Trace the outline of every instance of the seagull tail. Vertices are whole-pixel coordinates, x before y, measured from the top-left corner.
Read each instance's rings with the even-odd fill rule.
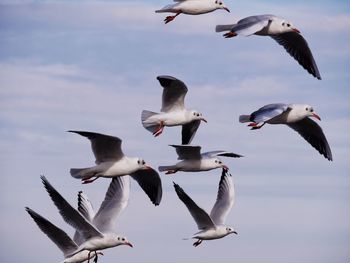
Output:
[[[157,122],[156,124],[153,122],[147,122],[148,119],[153,116],[158,114],[158,113],[146,110],[143,110],[141,114],[141,119],[143,127],[152,133],[156,132],[159,128],[159,124]]]
[[[248,122],[252,121],[250,120],[251,116],[249,115],[240,115],[239,118],[239,122],[243,123]]]
[[[95,175],[95,172],[90,170],[92,169],[90,168],[73,168],[69,170],[72,177],[79,179],[86,179],[91,177]]]
[[[158,169],[160,172],[166,172],[164,171],[174,170],[175,168],[175,166],[159,166]]]
[[[215,29],[216,32],[230,31],[235,25],[236,24],[229,24],[227,25],[217,25]]]

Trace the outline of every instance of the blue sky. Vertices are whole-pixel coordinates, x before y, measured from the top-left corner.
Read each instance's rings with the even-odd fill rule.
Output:
[[[130,203],[118,221],[118,232],[128,237],[136,248],[118,247],[107,251],[100,262],[141,262],[217,261],[226,262],[349,262],[350,226],[349,188],[350,122],[349,87],[350,46],[350,4],[346,1],[225,1],[232,13],[218,11],[200,16],[181,15],[168,25],[163,24],[164,14],[155,14],[154,10],[165,5],[170,1],[6,1],[0,1],[0,163],[2,170],[0,206],[2,210],[0,226],[1,240],[0,250],[3,262],[59,262],[62,258],[61,252],[37,227],[24,210],[24,206],[30,207],[72,235],[73,230],[63,222],[41,184],[39,176],[43,173],[71,203],[75,204],[77,191],[84,190],[98,209],[109,182],[102,179],[87,187],[69,176],[69,168],[90,166],[94,162],[88,141],[64,131],[72,129],[95,131],[115,135],[123,139],[123,151],[130,156],[141,156],[154,167],[175,161],[175,152],[168,144],[180,143],[180,129],[168,129],[158,138],[153,138],[141,125],[140,114],[143,109],[157,111],[160,107],[161,89],[155,76],[168,74],[183,80],[189,87],[186,105],[201,111],[208,120],[199,130],[193,142],[208,150],[225,149],[246,155],[240,160],[224,160],[231,169],[236,185],[236,204],[228,218],[228,224],[233,225],[239,234],[215,241],[205,242],[197,248],[192,248],[192,242],[181,240],[197,231],[194,222],[172,188],[172,181],[178,182],[201,207],[210,210],[215,200],[220,170],[197,174],[179,173],[172,176],[162,175],[164,191],[163,202],[154,208],[134,181]],[[310,76],[272,39],[260,37],[226,39],[214,32],[215,24],[231,23],[247,15],[270,13],[290,19],[308,41],[323,78],[321,82]],[[292,130],[282,126],[268,126],[254,132],[238,122],[238,116],[274,102],[311,104],[322,119],[320,123],[332,148],[334,162],[328,162]]]

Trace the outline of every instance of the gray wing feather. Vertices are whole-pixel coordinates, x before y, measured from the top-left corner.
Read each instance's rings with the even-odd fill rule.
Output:
[[[232,175],[227,172],[226,173],[223,168],[218,190],[217,199],[212,209],[210,216],[215,224],[218,225],[224,225],[228,214],[232,208],[234,204],[234,183],[232,177]]]
[[[282,45],[289,54],[306,70],[312,75],[318,79],[321,79],[321,77],[317,66],[311,51],[306,41],[300,33],[294,32],[287,32],[289,33],[284,33],[272,36],[271,37],[281,45]]]
[[[133,178],[133,179],[137,181],[140,186],[144,191],[150,199],[153,204],[155,205],[159,205],[161,201],[162,195],[162,187],[161,180],[159,175],[154,169],[150,168],[149,169],[145,169],[139,170],[129,175]]]
[[[198,129],[200,125],[201,121],[200,120],[196,120],[182,126],[182,144],[185,145],[190,144]]]
[[[64,256],[66,256],[71,253],[75,251],[78,247],[76,243],[62,230],[54,225],[49,221],[31,209],[27,207],[26,206],[26,210],[41,230],[43,232],[49,237],[51,241],[55,243],[59,249],[63,252]]]
[[[254,34],[259,31],[261,30],[268,25],[270,21],[273,16],[269,15],[263,15],[259,16],[252,16],[244,18],[239,21],[232,27],[231,31],[236,33],[239,35],[248,36]]]
[[[220,150],[216,150],[218,151],[212,151],[203,153],[202,156],[210,157],[219,156],[227,157],[238,158],[243,157],[243,155],[238,154],[231,152]]]
[[[56,190],[48,181],[44,176],[41,176],[42,181],[49,195],[54,203],[58,209],[65,222],[70,225],[82,234],[85,241],[93,237],[103,237],[102,233],[97,230],[94,226],[90,224],[90,222],[68,203]]]
[[[101,134],[92,132],[80,131],[74,131],[70,130],[69,132],[76,133],[87,138],[91,141],[91,145],[96,161],[96,165],[102,162],[111,161],[116,161],[122,158],[124,155],[121,149],[122,140],[117,137]]]
[[[293,123],[288,124],[288,126],[296,131],[308,142],[321,154],[326,158],[331,161],[333,160],[331,150],[327,140],[320,126],[314,121],[309,118],[304,118],[303,120]]]
[[[169,145],[175,148],[178,155],[178,159],[180,160],[191,159],[201,159],[201,154],[200,152],[201,148],[200,146],[182,145]]]
[[[199,230],[202,230],[212,228],[216,226],[208,214],[193,201],[184,191],[180,186],[175,183],[174,182],[174,187],[177,194],[179,198],[185,205],[194,219],[197,225]]]
[[[169,112],[173,110],[182,109],[184,109],[184,99],[186,94],[188,90],[186,86],[182,81],[170,76],[158,76],[157,78],[163,88],[162,101],[162,106],[161,111],[164,112]]]
[[[101,205],[92,222],[97,229],[103,233],[106,232],[113,232],[115,228],[116,222],[116,218],[127,205],[128,203],[130,191],[130,180],[129,176],[121,176],[112,179],[105,196],[104,200]]]
[[[278,103],[280,104],[270,104],[263,107],[259,109],[251,114],[250,120],[257,123],[264,122],[265,122],[277,116],[290,109],[288,106],[289,105]]]

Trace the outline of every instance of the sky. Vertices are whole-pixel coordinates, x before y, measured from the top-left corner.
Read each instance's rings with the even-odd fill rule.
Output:
[[[171,2],[163,0],[136,1],[0,0],[0,164],[2,168],[0,195],[1,218],[0,225],[2,262],[60,262],[63,258],[61,251],[43,234],[23,209],[28,206],[71,235],[75,231],[64,222],[41,184],[40,175],[44,175],[74,207],[78,190],[84,190],[98,210],[109,183],[108,179],[100,179],[90,185],[83,185],[68,174],[71,167],[89,167],[95,162],[87,139],[65,132],[71,130],[86,130],[118,136],[123,140],[123,152],[129,156],[140,156],[154,168],[177,161],[175,151],[169,144],[180,143],[180,128],[166,128],[160,137],[154,138],[141,125],[140,115],[143,109],[158,111],[161,105],[161,87],[156,79],[157,75],[171,75],[184,81],[189,89],[185,102],[187,107],[201,111],[209,123],[201,125],[192,144],[202,146],[203,151],[226,150],[245,155],[240,159],[223,158],[234,178],[236,189],[236,202],[226,221],[239,233],[219,240],[204,242],[196,248],[186,238],[197,232],[196,225],[184,205],[177,197],[172,186],[173,181],[182,186],[198,205],[209,211],[215,202],[221,171],[162,175],[163,199],[159,207],[154,207],[137,184],[133,181],[129,205],[118,219],[116,232],[126,236],[135,247],[118,247],[107,250],[99,262],[213,262],[324,262],[345,263],[350,261],[350,162],[350,105],[349,76],[350,60],[350,5],[348,1],[335,0],[309,1],[224,1],[232,12],[219,11],[199,16],[181,15],[165,26],[163,20],[166,14],[154,14],[155,10]],[[259,14],[274,14],[289,19],[302,33],[311,48],[323,79],[319,81],[312,77],[271,38],[256,36],[225,39],[214,30],[216,24],[233,23],[244,17]],[[334,162],[329,162],[292,130],[282,125],[267,125],[255,132],[237,121],[240,114],[247,114],[268,103],[309,103],[321,117],[320,123],[332,149]]]

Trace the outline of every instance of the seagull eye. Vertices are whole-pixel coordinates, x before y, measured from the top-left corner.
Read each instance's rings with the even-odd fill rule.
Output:
[[[122,238],[122,241],[125,241],[125,238]]]
[[[313,108],[310,108],[310,112],[313,112],[314,111]]]
[[[283,21],[282,26],[285,26],[285,23]]]
[[[221,5],[222,5],[222,2],[218,3]]]
[[[306,112],[307,111],[310,109],[306,108]]]
[[[145,161],[143,159],[142,164],[145,165]]]
[[[198,118],[200,115],[198,112],[197,114]]]
[[[140,164],[140,160],[138,160],[137,163]]]
[[[287,27],[290,27],[290,24],[288,22]]]
[[[120,237],[117,238],[119,242],[120,238]]]

